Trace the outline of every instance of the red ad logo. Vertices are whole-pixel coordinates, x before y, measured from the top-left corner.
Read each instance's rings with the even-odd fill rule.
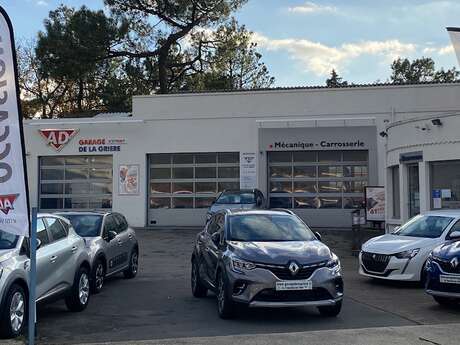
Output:
[[[0,211],[2,211],[6,216],[11,210],[15,210],[13,206],[15,201],[19,195],[20,194],[12,194],[8,195],[0,195]]]
[[[59,152],[78,132],[78,129],[42,129],[38,131],[45,140],[47,144]]]

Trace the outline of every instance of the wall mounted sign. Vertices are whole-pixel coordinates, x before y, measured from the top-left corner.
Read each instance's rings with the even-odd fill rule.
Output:
[[[241,152],[240,155],[240,189],[253,189],[257,188],[257,157],[256,153],[245,153]]]
[[[118,178],[119,194],[122,195],[135,195],[139,194],[139,165],[120,165],[119,168]]]
[[[47,145],[53,148],[57,152],[61,151],[64,146],[68,144],[73,137],[78,133],[79,129],[40,129],[39,132],[46,142]]]
[[[121,145],[126,144],[126,139],[122,138],[83,138],[79,140],[78,145],[79,145],[78,150],[81,153],[98,153],[117,152],[121,151]]]
[[[385,221],[385,188],[380,186],[374,187],[365,187],[366,214],[366,221]]]
[[[320,149],[362,149],[366,146],[364,142],[360,140],[350,141],[331,141],[324,140],[317,142],[304,142],[306,141],[289,142],[281,141],[275,142],[269,145],[269,150],[297,150]]]

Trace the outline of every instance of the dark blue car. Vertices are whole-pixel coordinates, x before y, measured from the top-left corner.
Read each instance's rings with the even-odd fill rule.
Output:
[[[455,231],[450,234],[450,241],[434,249],[427,262],[426,267],[426,292],[431,295],[441,305],[449,306],[460,303],[460,231]]]

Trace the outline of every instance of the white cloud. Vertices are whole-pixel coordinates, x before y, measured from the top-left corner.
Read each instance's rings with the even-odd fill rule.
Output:
[[[409,43],[403,43],[398,40],[374,41],[367,41],[355,43],[345,43],[338,47],[328,46],[324,44],[304,39],[271,39],[259,34],[255,34],[254,39],[258,43],[260,47],[269,51],[287,51],[292,59],[298,61],[305,70],[313,73],[319,76],[325,76],[329,74],[332,69],[342,70],[355,59],[364,56],[375,56],[383,58],[385,62],[390,62],[400,56],[406,56],[416,51],[416,45]]]
[[[39,6],[47,6],[49,5],[47,1],[43,0],[39,0],[35,3]]]
[[[322,12],[337,12],[337,8],[332,6],[330,6],[320,5],[313,2],[307,1],[305,4],[288,8],[288,11],[294,13],[304,14],[308,14]]]
[[[436,54],[442,56],[452,54],[454,53],[454,49],[453,45],[449,44],[449,45],[442,47],[427,47],[422,50],[423,54],[429,55],[433,55]]]

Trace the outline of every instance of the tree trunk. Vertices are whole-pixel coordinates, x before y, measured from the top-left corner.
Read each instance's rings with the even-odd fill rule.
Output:
[[[78,82],[78,86],[79,90],[78,89],[77,106],[78,111],[80,114],[83,110],[83,101],[84,85],[83,80],[81,77]]]
[[[167,94],[169,91],[168,82],[167,61],[170,48],[170,45],[166,45],[161,48],[158,58],[159,80],[159,86],[160,88],[159,93],[162,94]]]

